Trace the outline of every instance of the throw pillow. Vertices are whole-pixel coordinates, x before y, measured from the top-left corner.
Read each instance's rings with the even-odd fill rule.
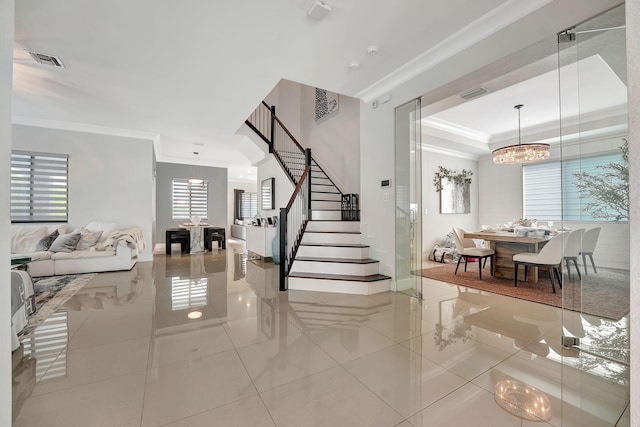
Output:
[[[54,231],[43,238],[38,242],[36,246],[36,250],[37,252],[44,251],[48,251],[52,244],[56,239],[59,235],[59,234],[58,230],[54,230]]]
[[[104,242],[110,233],[118,228],[118,225],[115,223],[109,223],[93,221],[87,224],[84,228],[94,231],[101,231],[103,232],[100,238],[99,237],[99,242]]]
[[[81,233],[77,232],[72,232],[74,233],[65,234],[58,236],[52,244],[49,249],[49,251],[54,252],[65,252],[69,253],[74,251],[81,237]]]
[[[86,250],[95,245],[103,233],[101,230],[96,231],[92,231],[85,228],[79,230],[81,236],[76,247],[76,250]]]

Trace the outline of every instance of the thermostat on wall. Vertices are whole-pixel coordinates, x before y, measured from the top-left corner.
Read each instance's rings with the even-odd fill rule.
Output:
[[[387,188],[391,186],[391,179],[381,180],[381,187],[383,188]]]

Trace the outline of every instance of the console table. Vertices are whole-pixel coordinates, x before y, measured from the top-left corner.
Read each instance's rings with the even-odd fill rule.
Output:
[[[171,243],[180,243],[182,253],[199,252],[206,250],[211,251],[212,247],[211,243],[213,234],[218,234],[222,236],[221,245],[221,249],[226,249],[226,239],[225,228],[221,227],[205,226],[197,226],[198,230],[194,229],[194,225],[189,227],[182,227],[170,228],[166,230],[166,235],[165,242],[167,255],[171,255]],[[204,236],[204,246],[201,244]]]
[[[247,236],[246,241],[246,249],[263,257],[273,257],[272,245],[272,241],[275,237],[277,233],[277,227],[268,227],[248,226],[246,229]]]

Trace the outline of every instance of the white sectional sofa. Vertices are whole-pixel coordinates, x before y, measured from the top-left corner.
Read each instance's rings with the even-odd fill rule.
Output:
[[[68,232],[66,224],[49,226],[41,225],[12,225],[11,230],[11,250],[12,256],[24,255],[30,257],[29,272],[32,277],[125,270],[131,269],[137,261],[138,256],[144,248],[144,240],[139,228],[124,228],[112,223],[91,222],[84,227]],[[81,238],[75,238],[78,233]]]

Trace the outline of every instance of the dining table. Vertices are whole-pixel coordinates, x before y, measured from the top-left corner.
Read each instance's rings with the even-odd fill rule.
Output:
[[[518,234],[512,231],[492,230],[483,230],[475,232],[466,232],[463,237],[474,239],[481,239],[490,242],[490,248],[495,251],[494,268],[494,277],[509,279],[513,280],[515,267],[514,268],[513,256],[518,253],[529,252],[538,253],[550,238],[550,236],[530,236]],[[538,282],[538,267],[533,267],[529,269],[528,282]],[[524,281],[525,278],[523,269],[520,269],[518,280]]]

